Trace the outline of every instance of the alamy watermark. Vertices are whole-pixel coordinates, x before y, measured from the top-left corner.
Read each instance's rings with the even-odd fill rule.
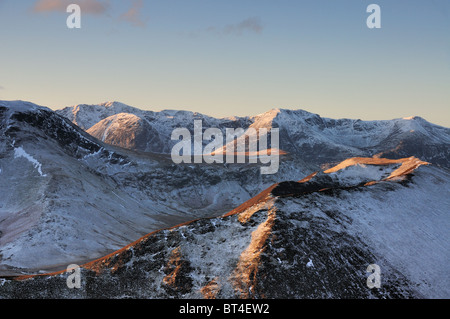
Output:
[[[66,20],[66,24],[69,29],[81,29],[81,7],[76,4],[71,4],[67,6],[66,12],[70,14]],[[367,13],[371,13],[367,19],[366,24],[368,28],[372,29],[376,28],[377,29],[381,28],[381,7],[377,4],[370,4],[366,10]]]
[[[73,28],[80,29],[81,27],[81,8],[79,5],[75,4],[71,4],[66,8],[67,13],[71,13],[68,17],[66,21],[66,24],[69,29],[75,29]]]
[[[371,13],[367,19],[366,22],[368,28],[372,29],[376,28],[377,29],[381,28],[381,9],[379,5],[375,4],[370,4],[367,8],[367,13]]]
[[[66,272],[70,274],[67,278],[66,281],[67,287],[70,289],[80,289],[81,287],[81,271],[80,266],[79,266],[75,264],[72,264],[67,267]]]
[[[374,288],[378,288],[378,290],[381,286],[381,267],[376,264],[371,264],[367,267],[366,272],[370,274],[367,279],[366,283],[368,288],[372,289]]]
[[[249,128],[245,130],[242,128],[225,128],[225,135],[220,128],[209,128],[203,131],[203,125],[201,120],[195,120],[194,124],[193,137],[188,128],[176,128],[172,133],[171,140],[179,142],[174,145],[171,152],[171,157],[174,163],[178,164],[183,163],[208,163],[206,164],[221,163],[231,164],[238,163],[246,163],[248,158],[248,163],[255,164],[259,162],[262,164],[270,164],[260,168],[261,174],[274,174],[278,172],[279,166],[279,128],[273,128],[269,129],[263,128]],[[204,141],[210,142],[206,146],[202,145]],[[270,135],[270,145],[267,143]]]

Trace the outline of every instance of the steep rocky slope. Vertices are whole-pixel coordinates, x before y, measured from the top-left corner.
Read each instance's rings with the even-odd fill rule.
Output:
[[[412,159],[404,159],[401,164],[412,168],[398,175],[399,165],[390,163],[364,164],[369,159],[359,159],[351,165],[344,165],[328,173],[318,172],[299,182],[294,181],[278,183],[224,216],[197,220],[172,228],[153,232],[118,251],[82,266],[80,289],[68,289],[66,285],[68,274],[64,272],[48,275],[25,277],[2,281],[0,293],[3,297],[48,298],[333,298],[449,298],[450,292],[442,276],[442,269],[447,269],[449,239],[448,234],[449,172]],[[381,287],[370,289],[367,285],[367,266],[377,264],[381,270]]]

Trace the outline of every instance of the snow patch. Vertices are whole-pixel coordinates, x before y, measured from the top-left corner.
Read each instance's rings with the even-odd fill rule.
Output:
[[[34,167],[38,170],[39,174],[43,177],[46,177],[46,174],[43,174],[42,171],[42,164],[29,154],[21,147],[17,147],[19,148],[15,148],[14,153],[14,158],[23,158],[27,159],[30,163],[32,163]]]

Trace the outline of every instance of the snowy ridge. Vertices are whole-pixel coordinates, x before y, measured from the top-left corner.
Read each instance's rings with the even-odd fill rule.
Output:
[[[22,277],[17,281],[6,281],[0,289],[9,297],[19,288],[28,297],[38,292],[40,296],[67,298],[119,298],[124,295],[133,298],[449,298],[450,292],[440,276],[450,256],[447,249],[450,240],[446,234],[449,224],[448,212],[442,204],[449,204],[448,190],[444,203],[438,190],[448,188],[449,174],[435,167],[420,167],[406,183],[384,181],[370,186],[343,187],[336,181],[331,181],[322,173],[311,176],[303,183],[289,182],[280,183],[241,210],[218,218],[200,219],[172,228],[154,232],[111,254],[82,266],[82,288],[70,292],[65,287],[66,273]],[[369,289],[366,285],[366,267],[374,262],[382,268],[382,285],[380,289]],[[341,169],[333,173],[340,173],[356,165]]]
[[[419,117],[378,121],[365,121],[349,119],[337,119],[323,118],[316,114],[301,110],[274,109],[259,115],[246,117],[224,118],[220,119],[193,112],[170,110],[158,112],[140,110],[135,108],[127,107],[120,103],[115,102],[105,104],[67,108],[57,112],[65,117],[69,113],[68,118],[75,123],[85,123],[89,120],[89,124],[79,125],[83,128],[96,125],[96,130],[90,132],[97,138],[102,139],[101,133],[106,131],[105,125],[117,119],[112,118],[105,122],[106,118],[122,113],[130,113],[141,119],[146,124],[134,125],[135,135],[140,134],[141,138],[139,145],[133,145],[135,149],[157,153],[169,154],[174,143],[170,138],[172,131],[179,127],[186,127],[193,132],[193,121],[202,119],[204,129],[211,127],[222,129],[241,127],[245,130],[249,128],[270,128],[275,127],[280,129],[280,149],[288,153],[292,153],[306,162],[317,162],[321,164],[333,161],[340,161],[346,158],[355,156],[370,157],[380,153],[383,157],[398,158],[415,156],[432,163],[450,167],[450,129],[432,124]],[[121,126],[115,124],[114,128],[116,137],[124,132]],[[109,142],[114,145],[124,146],[123,137]],[[128,134],[133,130],[127,130]]]
[[[20,100],[10,101],[6,101],[0,100],[0,107],[4,107],[9,109],[14,112],[22,112],[37,111],[42,110],[51,111],[49,108],[42,106],[29,102]]]

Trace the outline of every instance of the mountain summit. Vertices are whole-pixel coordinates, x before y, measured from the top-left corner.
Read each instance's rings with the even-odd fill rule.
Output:
[[[350,119],[330,119],[302,110],[274,109],[256,116],[228,118],[218,119],[198,113],[179,111],[167,111],[155,112],[142,110],[116,102],[96,105],[81,105],[57,111],[60,115],[64,116],[99,139],[114,145],[146,152],[169,154],[173,145],[170,137],[175,128],[185,127],[192,131],[194,120],[202,120],[204,129],[211,127],[222,129],[239,127],[245,130],[251,128],[280,128],[280,149],[306,162],[320,164],[341,161],[347,158],[359,156],[364,157],[378,155],[391,158],[399,158],[415,156],[423,160],[449,168],[450,158],[450,129],[430,123],[419,117],[377,121],[365,121]],[[133,124],[125,128],[124,114],[134,115]],[[128,136],[134,136],[134,142],[128,142]],[[117,114],[121,114],[119,122]]]

